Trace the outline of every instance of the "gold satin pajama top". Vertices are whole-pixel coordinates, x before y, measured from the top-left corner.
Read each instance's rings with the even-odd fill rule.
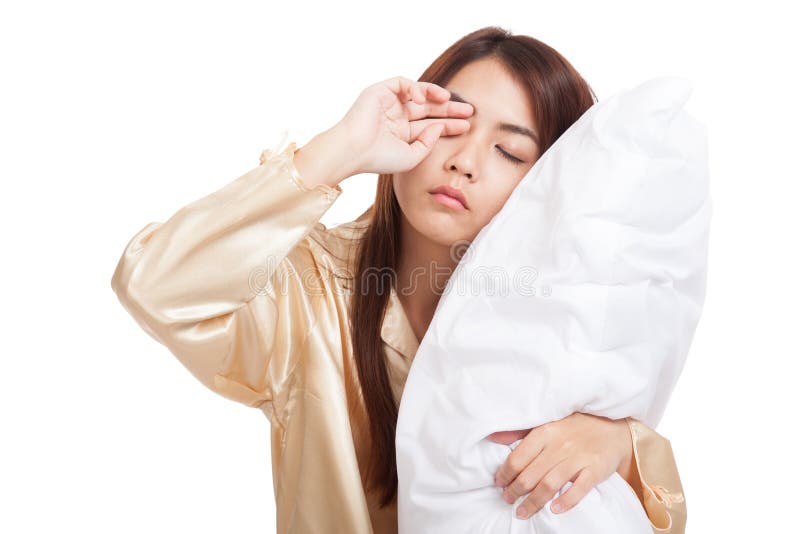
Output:
[[[397,532],[397,504],[379,510],[376,496],[363,490],[368,445],[367,414],[360,394],[348,326],[348,301],[355,257],[355,243],[369,222],[369,209],[355,220],[328,229],[319,220],[343,190],[323,184],[308,187],[294,165],[295,141],[261,153],[261,163],[224,187],[181,208],[165,222],[149,222],[127,243],[110,282],[121,303],[143,330],[168,349],[200,382],[223,397],[263,411],[271,423],[272,463],[278,534],[388,534]],[[682,487],[669,441],[639,421],[628,419],[644,496],[643,506],[656,532],[683,533],[686,516]],[[392,289],[381,333],[395,400],[398,404],[409,368],[419,344],[397,295]]]

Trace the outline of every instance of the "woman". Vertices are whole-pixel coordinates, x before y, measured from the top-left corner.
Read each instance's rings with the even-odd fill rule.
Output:
[[[262,409],[272,423],[272,456],[278,532],[397,532],[394,430],[403,383],[448,277],[466,245],[495,214],[541,154],[594,102],[592,90],[560,54],[537,40],[490,27],[468,34],[445,51],[416,82],[398,76],[366,88],[342,120],[298,150],[293,142],[262,154],[261,164],[219,190],[184,207],[163,223],[149,223],[130,240],[114,274],[111,285],[125,307],[148,333],[164,345],[206,386],[229,399]],[[546,474],[556,466],[571,481],[588,469],[597,483],[616,471],[632,485],[657,532],[682,532],[686,516],[681,484],[668,441],[635,419],[615,421],[579,413],[531,430],[497,475],[509,501],[530,491],[528,510],[531,515],[563,486],[532,473]],[[329,229],[318,221],[341,193],[340,181],[363,172],[379,173],[375,203],[355,220]],[[592,487],[577,483],[553,503],[567,511]],[[555,454],[525,456],[534,441]],[[510,443],[523,436],[514,432],[495,435],[496,441]]]

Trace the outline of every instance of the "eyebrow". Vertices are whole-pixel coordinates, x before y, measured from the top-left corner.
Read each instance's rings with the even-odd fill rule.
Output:
[[[539,141],[538,137],[534,131],[526,127],[509,123],[500,122],[496,125],[498,130],[524,135],[530,137],[539,146]],[[472,106],[474,110],[474,114],[478,112],[475,106],[468,102],[456,92],[450,90],[450,101],[466,103]]]

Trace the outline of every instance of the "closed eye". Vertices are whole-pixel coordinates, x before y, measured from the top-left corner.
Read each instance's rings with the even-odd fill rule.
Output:
[[[522,159],[517,158],[506,152],[501,148],[497,146],[498,151],[502,154],[502,156],[516,164],[519,164],[524,163]]]
[[[512,155],[505,151],[498,145],[496,145],[497,150],[503,155],[501,156],[515,164],[520,165],[526,162]],[[464,135],[462,134],[458,134],[453,136],[447,136],[450,137],[458,137],[458,135]]]

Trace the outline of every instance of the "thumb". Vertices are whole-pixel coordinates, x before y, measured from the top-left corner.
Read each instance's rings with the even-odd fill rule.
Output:
[[[419,164],[429,153],[445,128],[445,125],[441,123],[433,123],[424,128],[415,141],[409,145],[412,153],[413,166]]]

